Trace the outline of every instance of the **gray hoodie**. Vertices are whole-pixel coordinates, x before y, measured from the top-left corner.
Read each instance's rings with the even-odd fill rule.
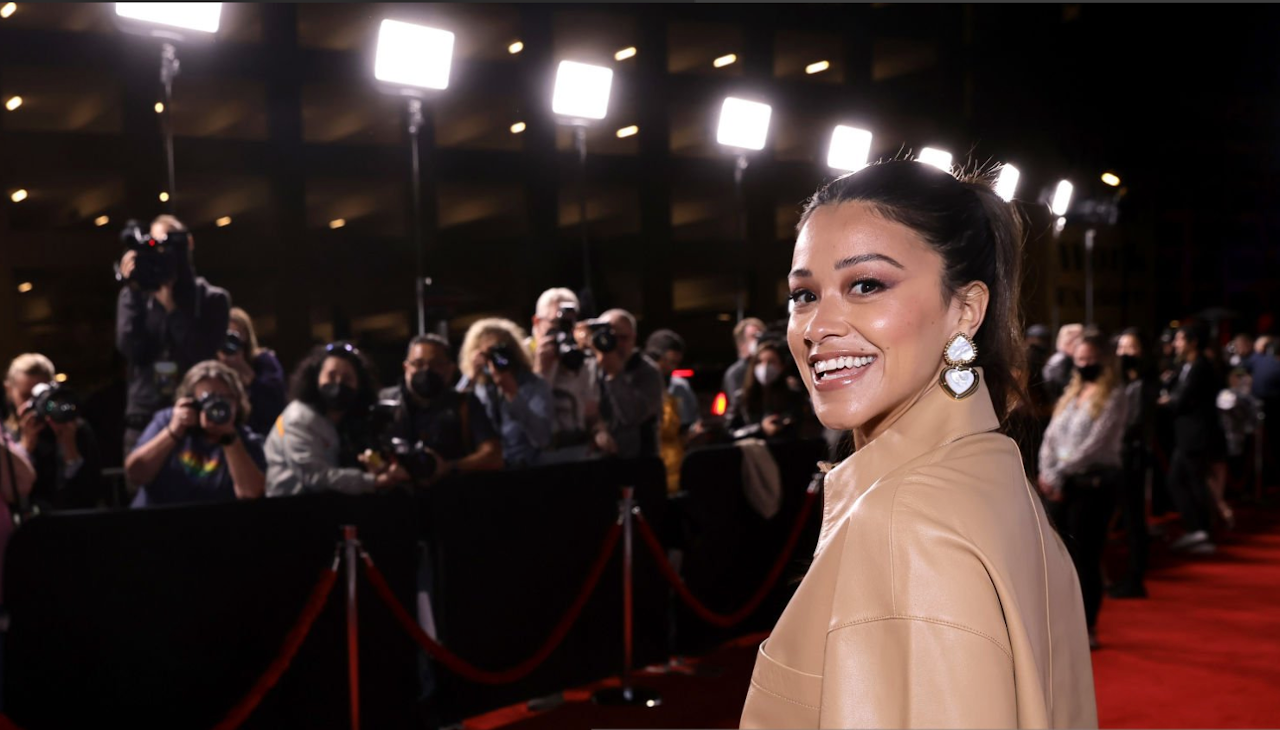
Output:
[[[340,437],[334,424],[322,414],[300,401],[293,401],[287,406],[270,431],[266,442],[267,478],[266,494],[270,497],[285,496],[332,491],[350,494],[360,494],[373,492],[375,476],[362,469],[338,467]]]

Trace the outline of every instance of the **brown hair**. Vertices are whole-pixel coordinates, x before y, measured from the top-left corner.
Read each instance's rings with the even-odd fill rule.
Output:
[[[979,280],[989,288],[990,296],[983,323],[973,338],[996,414],[1008,430],[1008,417],[1016,405],[1027,400],[1025,389],[1017,374],[1023,370],[1025,357],[1020,310],[1021,268],[1023,233],[1022,221],[1012,205],[999,198],[990,182],[998,167],[957,176],[920,162],[902,159],[878,163],[839,178],[819,189],[807,204],[797,229],[802,228],[817,208],[849,202],[865,203],[886,219],[907,226],[921,236],[943,259],[942,298],[946,304],[966,285]]]
[[[245,310],[239,307],[234,307],[230,309],[229,317],[230,321],[236,322],[245,329],[248,335],[247,341],[248,349],[246,360],[251,360],[257,356],[261,351],[256,333],[251,317]]]

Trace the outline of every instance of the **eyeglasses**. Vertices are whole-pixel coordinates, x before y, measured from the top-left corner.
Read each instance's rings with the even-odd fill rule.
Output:
[[[349,343],[342,342],[328,344],[325,349],[326,353],[332,353],[336,351],[344,351],[353,355],[358,355],[360,351],[355,347]]]

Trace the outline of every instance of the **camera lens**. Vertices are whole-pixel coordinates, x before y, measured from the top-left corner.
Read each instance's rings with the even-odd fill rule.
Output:
[[[231,422],[233,416],[231,404],[228,400],[215,395],[210,394],[200,400],[201,409],[206,419],[211,423],[217,425],[225,425]]]

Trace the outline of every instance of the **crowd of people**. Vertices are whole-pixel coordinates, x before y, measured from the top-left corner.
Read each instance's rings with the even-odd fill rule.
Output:
[[[1202,325],[1191,323],[1163,331],[1154,350],[1139,328],[1127,328],[1112,338],[1078,323],[1063,326],[1051,351],[1048,328],[1037,326],[1027,329],[1027,361],[1030,374],[1027,442],[1035,446],[1026,454],[1029,476],[1040,490],[1073,557],[1080,578],[1091,642],[1097,644],[1095,626],[1104,595],[1103,556],[1113,516],[1123,525],[1128,556],[1127,574],[1112,581],[1109,594],[1116,598],[1142,598],[1147,596],[1144,582],[1150,538],[1148,511],[1160,515],[1173,506],[1185,529],[1169,548],[1192,556],[1215,553],[1214,535],[1235,528],[1235,516],[1227,500],[1229,484],[1243,489],[1260,478],[1273,481],[1276,475],[1255,470],[1275,468],[1272,455],[1260,466],[1254,454],[1275,455],[1278,429],[1262,429],[1260,414],[1280,412],[1280,340],[1239,334],[1221,349]]]
[[[121,260],[116,343],[129,362],[124,471],[133,507],[297,495],[329,491],[354,494],[428,486],[453,474],[540,466],[595,458],[659,456],[666,466],[670,491],[677,492],[684,454],[704,444],[822,436],[783,330],[754,318],[743,319],[732,331],[738,358],[723,375],[724,412],[710,415],[680,371],[686,341],[669,328],[651,332],[641,348],[636,316],[618,308],[591,319],[580,318],[578,297],[568,288],[547,289],[536,302],[529,332],[512,320],[488,317],[472,324],[456,351],[446,338],[431,333],[410,339],[395,384],[380,389],[379,372],[355,344],[341,341],[318,346],[287,377],[275,352],[260,345],[250,314],[232,305],[230,294],[194,273],[194,240],[178,220],[165,215],[153,221],[146,247],[169,244],[175,264],[158,278],[148,252],[130,249]],[[1195,324],[1164,331],[1153,348],[1137,328],[1110,337],[1077,323],[1061,327],[1052,346],[1048,327],[1034,325],[1026,330],[1027,399],[1015,412],[1028,480],[1038,487],[1077,564],[1091,635],[1103,597],[1102,554],[1113,517],[1118,513],[1127,535],[1129,573],[1110,587],[1115,597],[1143,597],[1149,535],[1147,512],[1176,508],[1186,530],[1170,547],[1196,556],[1215,552],[1214,533],[1233,528],[1234,516],[1226,498],[1228,485],[1251,480],[1260,413],[1280,413],[1280,340],[1238,334],[1223,349]],[[0,476],[5,505],[18,520],[42,511],[98,507],[106,501],[100,444],[89,424],[57,398],[56,367],[46,356],[31,352],[12,359],[3,384],[7,405]],[[151,273],[149,286],[133,273],[144,264]],[[1280,428],[1266,436],[1271,454]],[[825,434],[836,449],[840,434]]]

